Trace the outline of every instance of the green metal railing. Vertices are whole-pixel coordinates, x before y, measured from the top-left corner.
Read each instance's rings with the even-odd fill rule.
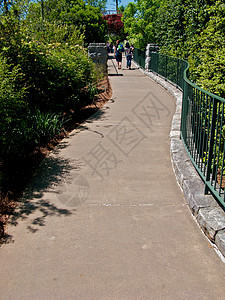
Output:
[[[183,90],[184,86],[184,81],[183,74],[184,76],[184,71],[187,67],[187,62],[183,60],[172,57],[169,56],[156,53],[150,52],[150,70],[162,76],[178,87]]]
[[[225,141],[225,99],[224,99],[206,91],[197,86],[188,79],[188,74],[189,64],[183,60],[151,52],[150,55],[150,70],[162,76],[178,87],[183,91],[182,111],[181,124],[181,138],[193,164],[201,177],[205,185],[205,193],[211,192],[225,209]],[[137,63],[139,62],[134,58]]]
[[[145,68],[145,51],[135,48],[133,53],[133,57],[134,61],[138,63],[140,67],[141,66],[144,70]]]

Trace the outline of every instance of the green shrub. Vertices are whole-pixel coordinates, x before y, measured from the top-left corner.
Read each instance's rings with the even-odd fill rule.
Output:
[[[61,115],[71,109],[76,109],[87,104],[90,98],[93,99],[93,87],[97,79],[97,72],[94,65],[89,59],[86,51],[82,45],[82,38],[79,34],[78,29],[73,31],[71,26],[58,26],[54,24],[43,23],[39,31],[36,36],[34,28],[27,26],[9,14],[9,16],[0,18],[0,115],[0,160],[7,158],[27,155],[33,151],[38,146],[45,144],[62,130],[63,122]]]
[[[36,41],[30,41],[28,42],[23,42],[19,50],[17,57],[14,57],[14,64],[19,65],[25,77],[28,86],[29,104],[31,107],[38,106],[43,110],[51,110],[64,111],[71,107],[71,106],[75,108],[79,103],[80,95],[82,90],[86,85],[95,81],[97,76],[94,65],[88,58],[86,50],[79,45],[73,45],[57,43],[44,44],[40,44]]]
[[[8,142],[8,137],[7,133],[13,128],[27,109],[28,105],[26,99],[26,87],[24,83],[24,77],[21,70],[18,66],[14,67],[7,65],[6,61],[0,57],[0,150],[1,148],[0,157],[1,158],[4,152],[4,147]]]
[[[23,157],[32,153],[35,149],[37,147],[45,145],[52,139],[58,135],[62,131],[64,123],[62,118],[59,115],[43,112],[37,109],[33,111],[28,111],[26,115],[24,114],[22,118],[15,120],[10,125],[3,133],[3,139],[1,140],[2,158],[7,160],[12,159],[16,157]]]
[[[28,121],[32,127],[31,126],[33,133],[34,136],[33,141],[34,139],[36,145],[44,145],[59,134],[60,134],[63,128],[64,123],[62,118],[60,115],[43,112],[42,112],[38,109],[36,109],[33,113],[33,114],[28,115]]]
[[[39,31],[35,31],[35,26],[31,24],[19,22],[18,19],[9,14],[9,16],[0,18],[0,51],[6,62],[13,66],[19,66],[26,82],[29,99],[29,106],[32,107],[36,106],[41,108],[41,110],[64,111],[71,107],[75,108],[81,104],[82,96],[82,90],[87,85],[96,81],[97,75],[94,65],[88,57],[86,49],[82,46],[83,40],[83,36],[79,34],[79,30],[74,26],[51,24],[47,22],[43,22],[40,26]]]

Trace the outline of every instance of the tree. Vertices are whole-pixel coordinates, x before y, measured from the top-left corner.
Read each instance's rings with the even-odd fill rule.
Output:
[[[156,37],[155,24],[158,12],[158,10],[161,0],[136,0],[136,3],[129,3],[125,9],[123,14],[124,30],[128,35],[128,39],[135,44],[135,46],[141,49],[145,49],[146,45],[149,43],[153,43],[156,41]]]
[[[104,14],[103,19],[107,21],[108,27],[108,33],[111,34],[118,35],[122,33],[124,25],[121,19],[122,18],[122,14],[108,14],[110,15],[105,15]]]
[[[178,49],[183,49],[185,38],[185,21],[184,17],[185,7],[185,0],[168,0],[162,2],[160,6],[158,16],[156,22],[156,40],[162,51],[164,48],[167,55],[173,51],[175,56]]]
[[[86,0],[86,3],[94,7],[100,8],[100,9],[103,13],[106,9],[107,0]]]
[[[101,11],[99,7],[95,7],[89,4],[82,0],[70,1],[64,0],[60,1],[54,0],[48,0],[44,2],[44,8],[43,6],[45,20],[49,22],[57,22],[60,24],[75,25],[85,37],[86,44],[93,42],[105,42],[106,26],[106,22],[102,18]],[[28,19],[32,22],[37,22],[37,19],[41,19],[41,3],[32,3],[29,10]]]
[[[194,63],[190,60],[193,66],[193,70],[192,73],[194,73],[197,83],[205,89],[225,98],[225,30],[224,26],[225,18],[225,8],[224,1],[220,0],[215,3],[215,4],[208,8],[207,12],[209,16],[209,20],[205,29],[201,32],[197,42],[200,47],[197,51],[191,53],[190,58],[195,61],[197,60],[199,64]]]
[[[160,8],[157,21],[157,41],[160,46],[161,52],[167,54],[187,59],[190,64],[190,72],[191,79],[205,89],[224,97],[225,95],[224,79],[225,71],[224,49],[225,43],[225,30],[223,25],[225,21],[225,8],[224,1],[198,0],[165,0]]]
[[[209,13],[208,9],[214,1],[208,0],[164,0],[160,6],[156,24],[156,28],[157,36],[156,40],[160,47],[162,52],[187,59],[190,53],[190,50],[193,44],[199,36],[202,31],[206,26],[209,19]]]
[[[0,3],[0,9],[1,13],[5,14],[6,13],[8,12],[10,4],[8,0],[1,0]]]

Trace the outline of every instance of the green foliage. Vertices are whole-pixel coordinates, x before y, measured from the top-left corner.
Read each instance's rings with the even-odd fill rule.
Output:
[[[0,17],[0,147],[1,151],[0,156],[0,161],[8,160],[25,156],[31,153],[35,148],[45,144],[62,130],[63,126],[63,121],[61,117],[64,113],[71,109],[76,109],[84,105],[89,101],[93,91],[89,93],[86,92],[89,85],[95,85],[99,75],[93,63],[89,60],[86,49],[83,47],[84,41],[84,34],[81,34],[79,29],[73,25],[65,25],[39,20],[33,23],[26,20],[20,20],[12,9],[5,15]]]
[[[79,98],[79,94],[81,93],[81,89],[85,87],[88,82],[92,82],[95,75],[93,65],[89,60],[86,52],[81,46],[77,45],[72,46],[59,43],[51,43],[46,45],[37,43],[35,40],[24,44],[17,60],[25,75],[29,86],[29,92],[33,97],[29,99],[30,105],[38,106],[45,110],[48,109],[62,111],[67,110],[71,105],[74,107]]]
[[[156,26],[157,38],[157,42],[160,46],[161,52],[189,60],[192,80],[205,89],[209,91],[217,94],[224,98],[225,95],[224,78],[225,72],[224,49],[225,31],[223,26],[225,19],[225,8],[224,1],[220,0],[215,2],[210,0],[169,0],[165,0],[161,5],[157,19]]]
[[[210,18],[204,30],[203,29],[198,38],[196,44],[197,42],[200,46],[197,52],[192,50],[190,58],[192,65],[192,71],[198,84],[205,89],[220,96],[224,98],[225,96],[225,31],[224,27],[225,17],[225,6],[222,1],[217,1],[216,5],[209,8],[208,11]]]
[[[0,51],[7,62],[14,66],[19,66],[26,82],[28,95],[32,95],[28,101],[30,107],[37,106],[44,110],[51,110],[64,111],[71,107],[75,108],[78,104],[80,95],[84,87],[90,82],[95,81],[97,76],[95,68],[93,64],[89,59],[86,51],[82,45],[83,42],[82,37],[74,26],[51,24],[47,22],[42,22],[42,26],[36,35],[35,27],[31,26],[23,25],[16,19],[11,16],[2,18],[0,25],[1,29],[0,36]]]
[[[100,8],[102,12],[103,10],[103,13],[106,9],[107,0],[85,0],[87,1],[85,2],[91,6]]]
[[[207,10],[210,4],[211,0],[174,0],[176,1],[168,0],[164,0],[159,9],[159,13],[156,22],[156,35],[157,42],[160,46],[162,51],[165,53],[184,58],[187,58],[189,54],[190,46],[206,25],[209,18],[209,15]]]
[[[77,44],[81,46],[84,44],[84,34],[81,33],[79,29],[75,25],[59,24],[57,22],[53,22],[43,21],[38,19],[32,22],[26,22],[27,26],[24,26],[23,29],[24,33],[24,37],[29,40],[30,39],[37,41],[40,43],[44,44],[55,43],[61,43],[73,45],[77,45]]]
[[[27,110],[27,112],[23,114],[23,118],[15,118],[4,131],[1,137],[0,142],[1,150],[1,154],[0,158],[4,160],[9,160],[26,156],[32,153],[36,147],[44,145],[61,132],[63,127],[63,122],[62,118],[58,115],[50,113],[46,113],[42,112],[38,109],[32,111]]]
[[[185,0],[177,0],[173,1],[169,0],[167,1],[163,1],[160,6],[157,20],[156,21],[156,39],[158,43],[161,48],[161,51],[165,53],[170,54],[177,56],[179,51],[179,50],[183,49],[184,45],[185,38],[184,33],[184,20]]]
[[[161,0],[138,0],[134,3],[131,1],[125,9],[123,13],[124,30],[128,35],[127,39],[132,43],[134,43],[136,48],[145,49],[147,43],[154,43],[156,34],[155,29],[155,25],[154,25],[158,12],[158,8]]]
[[[124,20],[126,29],[129,34],[130,41],[135,43],[135,47],[144,49],[147,43],[157,42],[160,47],[160,52],[169,55],[186,59],[190,64],[190,73],[191,79],[203,88],[222,97],[225,97],[225,59],[224,61],[225,53],[225,30],[223,25],[225,21],[225,8],[224,1],[220,0],[216,1],[206,0],[164,0],[154,5],[148,1],[136,1],[136,3],[130,3],[126,8],[124,14]],[[152,32],[148,26],[154,26]],[[148,37],[144,36],[148,33],[152,33]],[[149,6],[150,14],[147,8],[147,2]],[[145,20],[148,25],[146,27]],[[158,13],[155,12],[158,8]]]
[[[64,124],[63,119],[59,116],[61,115],[54,114],[47,112],[42,112],[38,109],[35,109],[34,112],[30,112],[27,116],[27,122],[31,123],[30,124],[30,127],[33,135],[32,139],[36,145],[45,145],[49,140],[53,138],[61,132]]]
[[[101,10],[100,8],[86,3],[82,0],[72,1],[61,0],[63,1],[50,0],[44,1],[44,15],[42,16],[40,3],[33,3],[30,5],[29,12],[27,18],[31,23],[35,23],[39,19],[44,18],[44,20],[51,23],[56,22],[61,25],[73,25],[77,27],[82,34],[84,34],[84,40],[86,44],[93,42],[105,42],[106,26],[106,22],[102,20]]]
[[[22,73],[21,74],[21,69],[17,66],[13,67],[7,64],[5,59],[0,56],[0,126],[0,137],[1,143],[5,143],[7,136],[5,133],[7,129],[13,127],[14,122],[17,122],[21,115],[27,107],[26,97],[27,89],[24,83],[24,77]]]
[[[91,83],[90,82],[87,86],[85,91],[87,96],[89,96],[86,98],[93,100],[95,96],[101,92],[97,87],[95,84]]]

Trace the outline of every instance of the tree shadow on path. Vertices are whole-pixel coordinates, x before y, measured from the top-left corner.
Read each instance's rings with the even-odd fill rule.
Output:
[[[55,194],[54,187],[61,184],[63,180],[70,180],[71,171],[79,171],[80,169],[81,162],[75,160],[62,158],[56,153],[60,150],[58,146],[58,150],[54,151],[54,155],[48,157],[43,160],[29,186],[25,191],[18,204],[18,206],[15,210],[8,223],[13,226],[17,226],[22,221],[26,221],[26,226],[29,232],[34,233],[38,231],[41,227],[45,226],[47,217],[51,216],[55,216],[59,217],[64,216],[69,216],[75,212],[75,209],[67,209],[59,207],[52,197],[48,198],[48,193]],[[5,244],[13,242],[12,236],[6,234],[3,243]]]

